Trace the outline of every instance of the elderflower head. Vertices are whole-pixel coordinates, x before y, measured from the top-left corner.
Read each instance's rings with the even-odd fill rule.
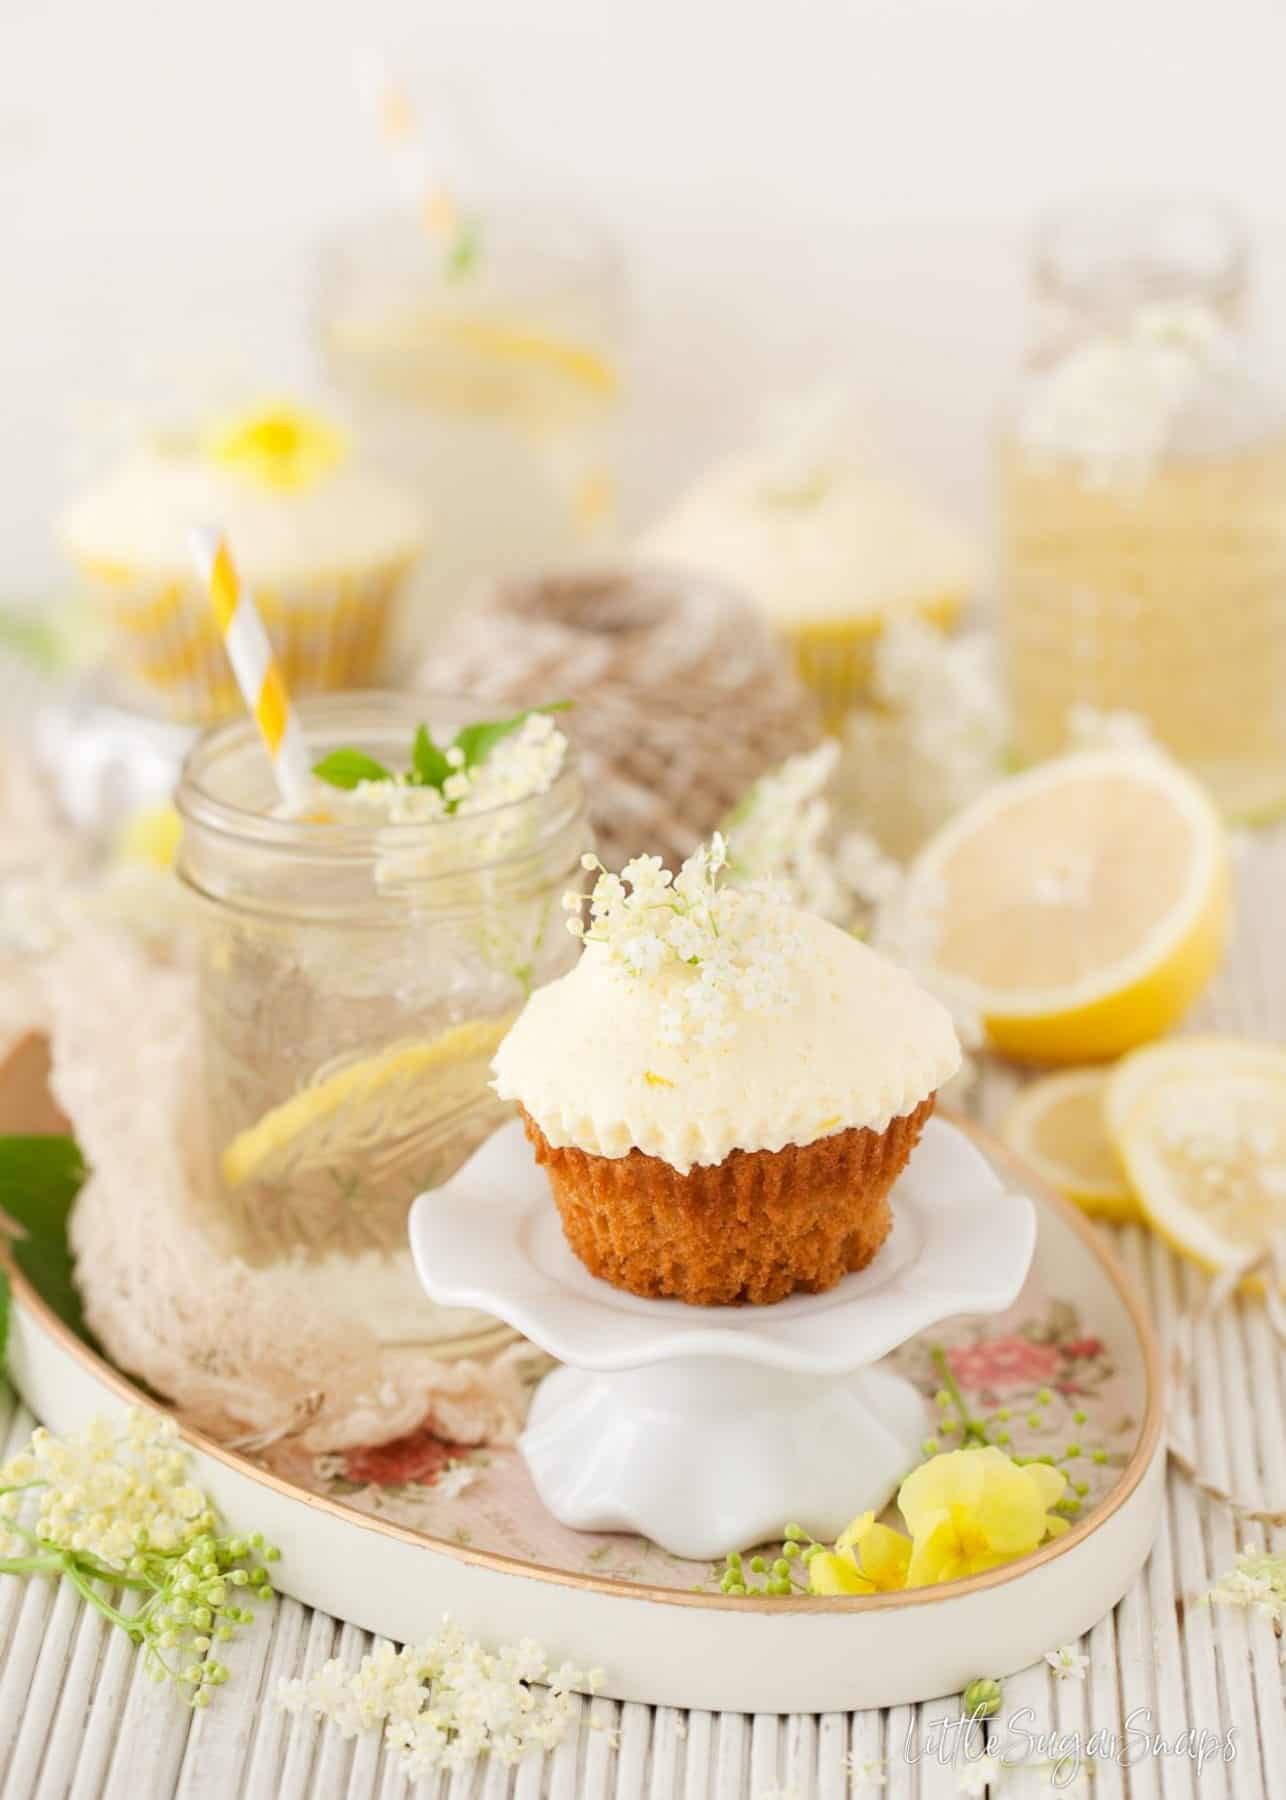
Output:
[[[29,1449],[0,1467],[0,1487],[39,1486],[33,1531],[37,1540],[89,1554],[113,1568],[123,1569],[141,1541],[161,1551],[180,1549],[212,1524],[206,1497],[187,1480],[187,1456],[179,1445],[173,1421],[135,1410],[128,1414],[122,1432],[108,1419],[95,1419],[78,1435],[60,1440],[42,1427],[34,1431]]]
[[[1209,1602],[1239,1605],[1251,1608],[1275,1626],[1279,1626],[1286,1615],[1286,1552],[1276,1553],[1247,1548],[1238,1553],[1233,1570],[1223,1576],[1204,1598]]]
[[[728,1040],[734,1030],[729,1015],[735,1005],[753,1013],[788,1010],[798,1000],[791,981],[792,947],[788,913],[778,895],[761,890],[738,890],[720,882],[728,863],[726,840],[716,832],[708,846],[700,846],[674,875],[654,856],[641,856],[626,864],[618,877],[588,853],[581,861],[599,875],[586,903],[581,895],[567,895],[568,929],[604,954],[628,976],[644,980],[667,976],[673,989],[661,1011],[661,1040],[675,1045],[694,1040],[711,1045]],[[588,904],[588,925],[581,913]]]
[[[852,711],[846,723],[840,781],[846,807],[865,823],[885,850],[898,858],[909,858],[938,826],[1001,776],[1007,739],[1006,709],[990,643],[981,632],[950,637],[913,615],[900,615],[890,621],[873,648],[872,704]]]
[[[1059,1679],[1070,1679],[1083,1680],[1090,1661],[1088,1656],[1078,1651],[1075,1644],[1065,1644],[1045,1653],[1045,1660]]]
[[[866,832],[838,829],[829,790],[840,758],[840,744],[829,738],[812,750],[793,756],[758,780],[728,818],[729,878],[738,886],[771,880],[779,884],[792,903],[850,929],[900,884],[900,871]]]
[[[550,1750],[564,1739],[575,1714],[574,1694],[594,1691],[602,1682],[600,1671],[582,1671],[566,1663],[552,1668],[542,1647],[529,1638],[492,1652],[445,1619],[435,1638],[399,1649],[381,1643],[353,1671],[334,1658],[310,1677],[280,1684],[277,1702],[290,1713],[306,1712],[332,1722],[345,1738],[382,1728],[386,1746],[397,1755],[403,1772],[412,1779],[463,1767],[487,1753],[503,1764],[513,1764],[533,1750]]]
[[[254,1616],[240,1600],[273,1594],[266,1567],[279,1553],[259,1536],[216,1536],[217,1518],[209,1499],[189,1478],[188,1459],[172,1421],[137,1408],[119,1418],[96,1417],[80,1432],[62,1440],[40,1427],[27,1448],[0,1467],[0,1573],[62,1577],[144,1651],[144,1669],[155,1680],[172,1680],[193,1707],[205,1707],[229,1673],[211,1652]],[[124,1581],[140,1598],[133,1614],[122,1615],[102,1592],[102,1582]]]

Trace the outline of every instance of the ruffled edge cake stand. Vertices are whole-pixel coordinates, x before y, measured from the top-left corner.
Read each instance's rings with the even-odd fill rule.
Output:
[[[894,1228],[872,1263],[825,1294],[798,1294],[773,1306],[698,1307],[626,1294],[589,1274],[567,1246],[547,1182],[517,1120],[501,1127],[445,1185],[420,1197],[411,1211],[410,1238],[419,1277],[433,1301],[488,1311],[522,1333],[564,1365],[543,1379],[519,1445],[543,1503],[562,1524],[586,1531],[635,1531],[682,1558],[700,1560],[761,1544],[793,1519],[820,1539],[834,1539],[857,1512],[883,1509],[918,1456],[931,1419],[913,1384],[879,1365],[882,1357],[920,1331],[953,1315],[999,1313],[1017,1299],[1036,1243],[1031,1200],[1007,1190],[984,1158],[954,1125],[932,1118],[891,1196]]]

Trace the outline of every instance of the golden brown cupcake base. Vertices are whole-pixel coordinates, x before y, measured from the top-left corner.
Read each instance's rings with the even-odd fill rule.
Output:
[[[856,1128],[778,1151],[734,1151],[719,1164],[694,1166],[685,1176],[661,1159],[633,1150],[618,1159],[551,1145],[529,1115],[522,1114],[537,1160],[545,1166],[569,1245],[593,1275],[643,1297],[673,1297],[695,1305],[777,1302],[795,1291],[824,1292],[871,1261],[892,1228],[887,1194],[910,1156],[935,1102],[932,1094],[909,1114],[894,1119],[883,1132]]]

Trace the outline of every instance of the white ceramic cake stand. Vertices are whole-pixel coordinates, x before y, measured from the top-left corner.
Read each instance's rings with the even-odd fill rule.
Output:
[[[953,1315],[997,1313],[1015,1300],[1026,1276],[1035,1243],[1035,1216],[1029,1200],[1007,1192],[980,1153],[950,1124],[933,1119],[892,1194],[894,1230],[872,1263],[824,1295],[798,1295],[772,1306],[695,1307],[625,1294],[589,1274],[567,1245],[547,1183],[516,1120],[496,1133],[449,1182],[417,1199],[409,1229],[416,1268],[431,1299],[446,1305],[483,1309],[510,1324],[562,1363],[538,1388],[520,1446],[544,1505],[563,1523],[581,1530],[637,1532],[683,1558],[704,1559],[767,1541],[795,1520],[820,1539],[832,1540],[858,1511],[883,1509],[918,1456],[930,1419],[918,1390],[877,1361],[915,1334]]]

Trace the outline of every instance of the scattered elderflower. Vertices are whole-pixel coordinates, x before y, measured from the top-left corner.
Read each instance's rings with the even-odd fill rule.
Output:
[[[1248,1547],[1238,1553],[1234,1569],[1222,1577],[1204,1597],[1207,1602],[1239,1605],[1253,1608],[1280,1632],[1286,1609],[1286,1552],[1272,1553]]]
[[[880,1789],[887,1785],[887,1766],[884,1759],[859,1759],[857,1751],[850,1751],[845,1760],[845,1765],[849,1775],[852,1793],[860,1795],[865,1789]]]
[[[790,980],[792,948],[788,913],[775,894],[736,890],[719,882],[728,860],[725,839],[716,832],[709,846],[701,846],[674,876],[655,855],[635,858],[616,876],[588,853],[581,862],[598,877],[588,899],[576,892],[565,896],[569,931],[596,946],[631,978],[665,978],[671,988],[661,1013],[660,1041],[676,1045],[693,1038],[710,1045],[726,1040],[733,1030],[727,1014],[734,1001],[748,1011],[782,1012],[797,1002]],[[588,926],[581,914],[588,903]]]
[[[1089,1666],[1089,1657],[1078,1651],[1075,1645],[1069,1643],[1047,1652],[1044,1659],[1060,1679],[1084,1680],[1085,1672]]]
[[[551,1669],[544,1649],[530,1638],[492,1653],[445,1619],[435,1638],[399,1650],[385,1642],[363,1658],[355,1672],[334,1658],[310,1677],[281,1683],[277,1702],[290,1713],[310,1712],[315,1718],[331,1720],[345,1739],[382,1728],[385,1744],[397,1757],[403,1773],[413,1781],[442,1769],[461,1768],[486,1752],[502,1764],[514,1764],[532,1750],[552,1750],[566,1735],[576,1710],[573,1695],[594,1692],[602,1684],[602,1671],[583,1672],[566,1663]]]
[[[81,1596],[145,1650],[146,1671],[156,1680],[173,1680],[193,1706],[206,1706],[229,1672],[212,1652],[253,1617],[243,1600],[273,1595],[266,1567],[279,1553],[259,1536],[216,1535],[217,1517],[207,1496],[188,1479],[188,1457],[172,1420],[135,1408],[119,1419],[97,1417],[79,1433],[62,1440],[39,1427],[27,1448],[0,1466],[0,1573],[64,1576]],[[123,1614],[104,1597],[103,1583],[145,1596],[133,1613]]]
[[[792,903],[849,929],[865,927],[873,910],[899,888],[903,873],[866,832],[838,830],[828,789],[839,761],[840,745],[830,738],[810,751],[797,754],[758,780],[725,821],[729,882],[740,887],[772,880]]]

